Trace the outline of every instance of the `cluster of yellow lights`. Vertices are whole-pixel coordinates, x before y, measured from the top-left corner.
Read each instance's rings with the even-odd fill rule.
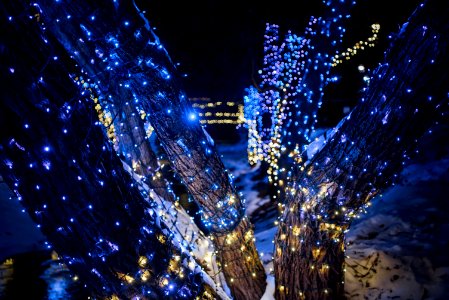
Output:
[[[200,122],[202,124],[223,124],[238,125],[244,123],[243,110],[243,105],[237,103],[232,101],[219,101],[215,102],[199,103],[197,102],[192,104],[192,107],[199,110],[203,110],[206,112],[199,112],[198,114],[201,119]],[[222,106],[229,107],[233,107],[237,106],[238,112],[228,112],[224,111],[212,112],[206,110],[217,108]],[[190,98],[191,101],[210,101],[210,98],[204,97],[202,98]]]
[[[268,145],[268,155],[266,158],[269,165],[267,172],[268,176],[269,182],[274,182],[274,186],[278,186],[278,182],[279,166],[278,161],[281,155],[281,131],[284,117],[284,113],[285,107],[287,103],[287,99],[282,100],[278,99],[277,104],[275,108],[274,116],[276,116],[275,123],[270,143]]]
[[[14,264],[14,260],[13,258],[9,258],[7,259],[0,265],[5,266],[12,266]]]
[[[216,102],[209,102],[205,104],[198,103],[194,103],[193,102],[192,107],[200,109],[205,109],[214,108],[220,106],[222,106],[225,102],[226,106],[232,107],[238,105],[236,102],[229,101],[227,102],[218,101]],[[205,98],[209,100],[211,99],[207,98]],[[194,97],[193,99],[195,99]]]
[[[342,63],[345,61],[350,60],[352,56],[354,56],[359,52],[357,51],[362,51],[367,47],[374,47],[375,43],[378,39],[378,33],[380,29],[380,25],[378,24],[372,24],[371,27],[372,32],[372,36],[370,37],[365,41],[360,41],[355,44],[352,48],[347,48],[347,51],[343,52],[343,53],[335,55],[333,59],[332,66],[333,67],[337,66],[337,65]]]
[[[245,235],[245,241],[255,241],[255,236],[254,238],[253,232],[254,231],[250,230],[246,232]]]
[[[218,119],[213,119],[211,120],[200,120],[200,123],[203,124],[232,124],[237,125],[242,123],[238,120],[228,119],[222,119],[216,120]]]
[[[143,268],[144,267],[147,265],[148,261],[147,257],[143,256],[140,256],[138,261],[138,265]]]
[[[110,140],[114,143],[116,142],[116,138],[114,124],[112,124],[112,118],[111,113],[106,111],[106,113],[98,101],[98,98],[97,98],[92,95],[91,94],[91,99],[96,103],[95,108],[97,112],[99,121],[106,127],[107,131],[107,135]]]
[[[149,280],[152,275],[150,271],[147,267],[149,262],[148,258],[145,256],[139,256],[137,263],[140,269],[139,273],[140,275],[140,281],[145,282]],[[173,274],[177,274],[180,278],[184,278],[184,271],[180,262],[182,258],[178,255],[174,255],[172,259],[170,260],[167,271]],[[137,280],[128,274],[123,273],[119,272],[116,272],[117,277],[125,283],[128,284],[132,284]],[[163,287],[169,284],[169,280],[165,277],[161,277],[159,280],[159,286]],[[113,298],[117,295],[112,295],[110,299],[119,299],[117,298]]]
[[[158,239],[160,243],[165,244],[167,240],[167,237],[166,236],[162,234],[158,234],[157,236],[157,240]]]
[[[332,223],[320,223],[320,230],[323,231],[336,231],[341,232],[345,229],[342,226],[336,225]]]
[[[216,299],[213,294],[209,293],[206,289],[201,295],[201,296],[196,297],[195,299],[198,300],[212,300]]]
[[[257,121],[255,120],[246,120],[246,123],[248,127],[248,158],[249,162],[251,165],[255,165],[258,161],[262,161],[264,159],[262,144],[262,140],[257,129]]]
[[[206,117],[210,117],[214,115],[217,117],[240,117],[240,115],[237,111],[237,113],[223,112],[216,112],[214,113],[210,112],[206,112],[205,114],[201,113],[197,114],[201,117],[203,116]]]
[[[118,278],[125,282],[129,284],[132,284],[133,283],[135,279],[131,276],[130,275],[118,272],[117,273]]]
[[[98,118],[100,122],[104,125],[107,130],[107,135],[110,140],[115,144],[117,142],[114,124],[112,122],[112,116],[110,112],[109,111],[105,111],[102,107],[92,88],[88,87],[87,90],[89,90],[90,94],[90,98],[95,104],[95,109],[97,112]],[[86,83],[84,79],[81,79],[77,77],[75,77],[75,81],[79,82],[84,85]]]

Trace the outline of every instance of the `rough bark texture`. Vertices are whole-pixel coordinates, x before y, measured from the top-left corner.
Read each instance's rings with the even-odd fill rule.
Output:
[[[228,175],[211,140],[200,125],[197,117],[179,83],[176,71],[166,52],[143,15],[131,1],[65,1],[41,0],[35,8],[40,21],[47,28],[47,32],[56,38],[95,82],[101,88],[113,85],[115,89],[105,88],[104,92],[120,93],[120,90],[128,90],[132,95],[135,108],[144,110],[172,164],[173,168],[180,176],[199,206],[204,224],[211,233],[228,233],[238,226],[244,214],[243,203],[236,192]],[[258,256],[253,256],[253,261],[258,264],[256,276],[252,276],[253,270],[247,269],[242,275],[255,282],[246,288],[246,299],[259,299],[265,284],[265,274]],[[103,83],[95,77],[99,74],[108,81]],[[229,268],[223,270],[227,279],[233,275],[228,273]],[[261,287],[256,290],[251,290],[252,286]],[[255,250],[247,254],[256,255]],[[222,251],[232,251],[225,247]],[[28,1],[17,1],[22,4]]]
[[[25,10],[15,2],[5,2],[0,5],[0,24],[3,31],[0,52],[2,87],[0,91],[0,171],[3,178],[14,192],[69,268],[78,275],[95,297],[104,298],[115,295],[122,299],[192,298],[200,294],[205,285],[200,274],[191,271],[181,264],[189,257],[172,244],[166,228],[150,211],[149,203],[141,195],[108,141],[100,126],[96,125],[97,117],[92,100],[81,91],[70,76],[68,59],[57,43],[45,34],[38,25],[39,16],[33,8]],[[174,269],[171,261],[176,254],[180,257],[178,266]]]
[[[449,42],[449,24],[447,20],[449,5],[445,2],[430,0],[417,10],[402,29],[388,53],[385,63],[376,70],[363,100],[344,121],[322,150],[301,168],[296,169],[296,181],[289,188],[287,202],[276,239],[275,267],[277,299],[344,299],[344,233],[355,216],[365,209],[372,197],[392,183],[404,164],[407,151],[414,147],[416,139],[422,136],[441,117],[443,109],[447,109],[449,78],[447,68],[449,61],[447,54]]]
[[[235,299],[260,299],[265,291],[265,284],[261,285],[259,280],[253,280],[256,276],[260,276],[262,280],[266,280],[266,276],[263,267],[260,263],[258,253],[254,243],[254,233],[251,225],[247,217],[244,217],[237,227],[231,232],[225,235],[215,234],[214,239],[217,250],[218,248],[217,257],[218,261],[223,269],[226,279]]]
[[[156,194],[166,201],[175,202],[175,196],[170,186],[163,176],[157,157],[151,146],[149,139],[145,131],[144,123],[138,112],[134,111],[132,107],[126,100],[133,99],[129,96],[123,98],[115,103],[118,111],[115,121],[117,132],[117,136],[119,151],[125,161],[133,170],[137,174],[144,177],[143,180]]]

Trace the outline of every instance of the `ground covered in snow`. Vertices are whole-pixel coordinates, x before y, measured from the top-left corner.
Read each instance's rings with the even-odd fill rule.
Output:
[[[402,173],[399,182],[374,200],[372,206],[367,213],[354,222],[347,236],[346,292],[348,299],[449,299],[449,193],[449,142],[447,135],[449,127],[442,126],[421,141],[419,146],[420,154],[413,159]],[[74,285],[67,270],[56,264],[52,264],[50,257],[41,254],[26,258],[28,253],[40,253],[44,248],[44,238],[35,227],[15,199],[11,199],[6,186],[0,183],[0,299],[5,291],[5,286],[10,288],[13,281],[18,289],[31,277],[17,278],[17,271],[4,259],[20,253],[28,271],[35,265],[37,278],[42,281],[38,288],[47,290],[40,294],[53,295],[50,299],[76,299],[69,291]],[[269,285],[263,299],[273,299],[274,280],[271,273],[273,246],[273,239],[276,229],[274,222],[277,217],[277,209],[268,209],[267,180],[261,173],[258,167],[249,167],[246,156],[246,145],[243,131],[241,140],[232,144],[218,143],[218,149],[228,170],[233,174],[235,184],[246,200],[247,212],[254,224],[258,250],[261,254],[267,272]]]

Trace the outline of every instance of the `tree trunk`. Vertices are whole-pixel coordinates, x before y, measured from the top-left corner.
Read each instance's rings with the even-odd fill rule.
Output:
[[[76,273],[97,298],[116,297],[124,299],[138,297],[142,299],[181,298],[203,297],[206,292],[211,295],[215,294],[204,283],[201,273],[187,267],[190,258],[188,253],[183,253],[169,237],[169,233],[156,214],[152,214],[150,205],[141,195],[112,148],[101,128],[95,124],[97,120],[93,102],[82,92],[69,75],[70,60],[56,42],[42,32],[37,23],[39,16],[32,8],[25,10],[15,2],[2,3],[0,7],[0,25],[4,29],[0,53],[2,86],[0,108],[0,173],[50,242],[50,247],[56,250],[70,269]]]
[[[175,202],[175,195],[170,186],[163,176],[161,168],[158,162],[158,158],[152,148],[146,132],[144,123],[137,111],[133,111],[132,107],[126,100],[132,99],[129,94],[128,97],[124,96],[119,100],[114,103],[117,114],[115,118],[115,127],[117,130],[117,143],[120,153],[123,157],[124,161],[131,167],[135,173],[143,177],[143,181],[148,184],[149,188],[155,192],[159,196],[166,201]]]
[[[341,124],[327,143],[311,160],[296,169],[296,180],[288,189],[287,203],[276,238],[275,263],[276,299],[344,299],[344,234],[353,219],[369,205],[369,200],[385,188],[392,184],[405,163],[407,153],[421,136],[444,115],[442,108],[447,110],[449,78],[447,68],[449,61],[447,54],[449,42],[448,4],[437,0],[430,0],[416,11],[400,32],[387,56],[386,62],[375,71],[370,85],[362,101]]]
[[[142,12],[130,1],[117,2],[105,1],[66,1],[62,4],[49,0],[41,0],[37,9],[37,14],[48,32],[56,38],[80,65],[103,91],[117,93],[120,89],[132,92],[135,111],[144,110],[173,166],[200,207],[203,223],[212,234],[230,233],[239,225],[244,215],[244,206],[231,181],[215,149],[213,142],[200,125],[196,114],[183,91],[171,60],[150,27]],[[250,251],[245,254],[251,256],[254,263],[258,264],[256,276],[252,276],[254,270],[247,269],[243,274],[255,283],[251,286],[265,287],[266,276],[256,251]],[[260,298],[262,288],[252,291],[249,285],[246,290],[256,299]],[[102,82],[95,77],[99,74],[106,74],[108,82]],[[232,275],[228,269],[223,270],[228,281]],[[248,241],[253,244],[249,249],[255,249],[254,242]],[[226,248],[218,251],[232,251]],[[115,86],[108,90],[107,86]],[[246,266],[243,261],[240,266]]]
[[[232,232],[225,234],[215,234],[213,237],[217,251],[217,258],[222,268],[229,286],[235,299],[260,299],[265,291],[265,285],[258,280],[253,279],[264,274],[264,279],[266,279],[265,272],[260,262],[257,250],[254,244],[254,233],[251,225],[247,217],[244,217],[237,227]]]

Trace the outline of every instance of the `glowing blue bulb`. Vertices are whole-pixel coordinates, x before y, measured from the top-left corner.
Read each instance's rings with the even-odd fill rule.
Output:
[[[49,146],[45,146],[44,149],[45,152],[49,152],[50,151],[50,147]]]
[[[194,120],[196,119],[196,114],[194,113],[190,113],[189,115],[189,119],[193,121]]]

